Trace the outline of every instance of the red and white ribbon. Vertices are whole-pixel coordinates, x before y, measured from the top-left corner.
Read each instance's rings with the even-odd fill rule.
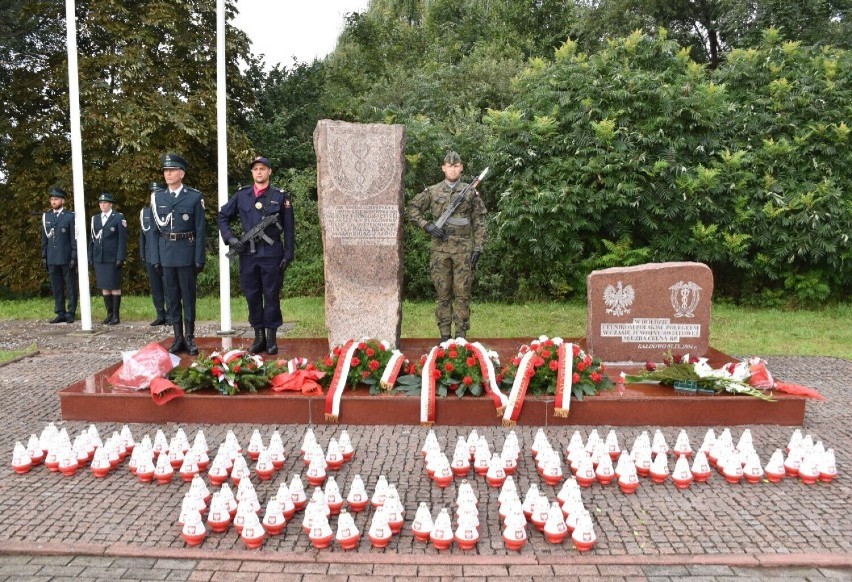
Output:
[[[401,351],[397,350],[393,350],[391,357],[382,374],[380,381],[381,388],[385,390],[391,390],[396,382],[397,377],[398,377],[405,359],[405,358]]]
[[[504,413],[508,402],[506,395],[501,392],[497,384],[493,363],[488,355],[488,352],[480,342],[474,342],[469,344],[470,349],[473,351],[480,364],[480,368],[483,378],[483,385],[486,392],[493,400],[497,411],[497,415],[500,416]]]
[[[339,421],[340,407],[340,401],[347,382],[347,378],[351,366],[351,362],[355,352],[358,348],[358,343],[353,340],[348,340],[341,350],[341,355],[338,360],[330,386],[329,391],[326,396],[325,409],[325,421],[335,423]]]
[[[288,361],[287,365],[288,373],[293,374],[299,369],[308,364],[309,360],[303,357],[295,357]]]
[[[572,393],[573,364],[574,358],[573,344],[564,342],[558,346],[558,361],[554,408],[554,417],[567,418],[569,414],[570,401]]]
[[[436,416],[436,400],[435,396],[437,379],[437,375],[435,367],[439,346],[435,346],[430,351],[423,366],[421,380],[420,409],[420,421],[422,425],[430,425],[434,424]]]
[[[531,377],[527,374],[533,365],[532,361],[536,354],[535,350],[529,349],[522,357],[518,367],[508,399],[507,405],[503,415],[502,422],[503,426],[512,426],[516,425],[523,405]]]

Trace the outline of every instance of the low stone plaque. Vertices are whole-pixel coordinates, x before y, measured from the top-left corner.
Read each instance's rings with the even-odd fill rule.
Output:
[[[386,340],[395,345],[399,342],[401,322],[403,182],[405,133],[402,125],[360,124],[321,119],[314,132],[314,145],[317,157],[318,207],[324,247],[325,315],[330,348],[348,340],[368,337]]]
[[[713,287],[713,276],[706,264],[690,262],[668,262],[594,271],[587,278],[587,346],[590,354],[608,362],[660,362],[668,352],[703,357],[709,349],[711,302]]]

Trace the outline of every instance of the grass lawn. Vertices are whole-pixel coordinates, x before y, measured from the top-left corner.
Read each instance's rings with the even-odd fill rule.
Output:
[[[717,304],[712,309],[711,345],[729,354],[743,355],[821,355],[852,359],[852,305],[833,306],[811,311],[742,308],[726,304]],[[535,303],[515,304],[475,303],[472,307],[472,337],[516,337],[531,338],[543,334],[565,338],[585,336],[586,314],[585,305],[577,303]],[[287,335],[291,337],[325,337],[323,298],[288,298],[281,303],[285,321],[296,322],[296,328]],[[403,337],[437,337],[433,302],[406,302],[403,306]],[[4,319],[49,319],[52,315],[52,298],[0,301],[0,316]],[[154,318],[150,297],[123,297],[121,317],[125,321],[146,321]],[[198,321],[219,320],[219,298],[207,297],[198,301]],[[243,325],[247,318],[247,309],[243,298],[238,297],[231,299],[232,321]],[[100,297],[93,297],[93,320],[97,322],[105,316]]]

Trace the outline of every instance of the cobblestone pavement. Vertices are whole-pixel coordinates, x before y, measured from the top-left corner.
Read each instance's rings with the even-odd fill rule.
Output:
[[[427,430],[418,426],[314,426],[317,437],[322,445],[346,427],[357,451],[354,459],[334,475],[345,494],[355,473],[361,475],[370,493],[381,474],[398,485],[406,510],[406,529],[384,550],[372,549],[365,535],[355,552],[313,549],[300,527],[299,514],[282,535],[269,538],[260,550],[246,550],[233,529],[226,534],[210,534],[199,548],[186,548],[176,522],[187,486],[177,479],[169,485],[142,484],[122,466],[104,479],[96,479],[86,470],[69,479],[39,466],[26,475],[16,475],[9,466],[13,446],[53,422],[75,436],[87,423],[61,421],[57,390],[118,360],[118,350],[134,348],[164,335],[139,325],[109,332],[109,342],[92,344],[73,337],[43,341],[40,354],[0,367],[0,448],[5,461],[0,469],[0,579],[260,580],[390,578],[485,578],[650,579],[852,579],[852,486],[847,474],[852,454],[852,410],[847,379],[852,377],[852,362],[834,358],[806,357],[772,357],[767,360],[777,378],[813,386],[828,397],[828,402],[809,402],[803,431],[835,449],[840,476],[833,483],[808,486],[789,478],[778,484],[729,485],[717,474],[706,483],[681,492],[670,482],[658,486],[645,479],[635,495],[623,495],[615,486],[584,489],[583,501],[594,517],[599,544],[590,552],[581,555],[569,542],[552,546],[536,531],[520,553],[505,550],[498,525],[497,490],[487,487],[481,478],[472,478],[480,503],[481,540],[474,551],[439,551],[414,539],[409,525],[420,501],[430,503],[433,513],[454,501],[458,483],[444,490],[433,486],[424,471],[420,451]],[[183,425],[190,438],[202,428],[213,451],[231,428],[244,446],[256,427],[267,440],[274,429],[279,430],[290,453],[283,470],[270,481],[253,481],[263,507],[282,481],[305,470],[298,453],[305,425],[258,426],[242,425]],[[536,482],[552,500],[559,489],[542,484],[528,450],[536,428],[516,427],[523,451],[516,480],[521,493]],[[794,427],[749,426],[762,461],[787,443]],[[674,418],[670,426],[617,428],[622,447],[629,446],[640,431],[661,428],[671,446],[681,427]],[[470,428],[437,426],[434,430],[446,451]],[[177,425],[134,424],[130,426],[136,440],[161,428],[171,438]],[[575,427],[549,427],[545,432],[554,446],[564,447]],[[493,448],[502,446],[505,428],[479,427]],[[67,336],[68,330],[51,331],[47,324],[27,322],[26,331]],[[9,345],[22,331],[0,325],[0,345]],[[707,428],[686,428],[693,446],[699,445]],[[369,525],[370,510],[357,515],[356,523],[363,531]],[[98,423],[101,436],[121,428],[120,424]],[[610,427],[579,427],[584,437],[595,428],[603,435]],[[730,427],[736,440],[745,427]]]

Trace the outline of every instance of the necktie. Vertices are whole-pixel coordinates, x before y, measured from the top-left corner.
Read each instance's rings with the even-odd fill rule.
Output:
[[[102,224],[105,224],[108,218],[108,216],[107,214],[103,214],[102,217]]]

